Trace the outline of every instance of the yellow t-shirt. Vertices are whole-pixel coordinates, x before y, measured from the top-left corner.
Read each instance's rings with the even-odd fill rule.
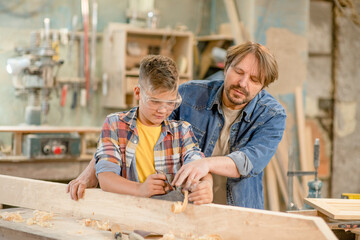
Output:
[[[139,136],[139,143],[136,149],[135,155],[136,159],[136,166],[139,179],[141,183],[145,181],[148,176],[155,173],[154,150],[154,148],[160,136],[161,132],[161,125],[157,127],[151,127],[144,125],[137,119],[137,128]]]

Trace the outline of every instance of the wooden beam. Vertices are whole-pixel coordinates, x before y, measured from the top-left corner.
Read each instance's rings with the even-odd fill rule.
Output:
[[[100,189],[87,189],[84,200],[73,201],[65,191],[66,185],[64,184],[0,175],[0,202],[11,205],[34,209],[49,211],[56,213],[69,214],[81,218],[88,218],[104,220],[119,224],[122,229],[127,230],[141,229],[141,230],[157,232],[162,234],[172,232],[178,236],[185,233],[191,233],[200,235],[207,234],[218,234],[224,239],[308,239],[337,239],[321,218],[304,216],[284,213],[212,204],[200,206],[189,204],[184,212],[179,214],[173,214],[171,210],[172,202],[104,192]]]
[[[235,43],[235,44],[239,44],[245,42],[244,37],[244,35],[242,31],[242,27],[239,21],[238,11],[236,6],[234,0],[224,0],[224,2],[228,16],[230,21],[232,33]]]
[[[269,210],[276,211],[280,211],[280,205],[278,189],[277,182],[277,177],[275,173],[273,165],[275,160],[273,157],[265,169],[265,173],[267,192],[268,196]]]
[[[303,91],[301,86],[297,86],[295,89],[295,93],[296,113],[296,118],[299,147],[299,151],[300,155],[299,157],[301,170],[304,171],[309,171],[313,170],[311,167],[311,161],[310,159],[310,164],[307,158],[306,143],[305,117],[303,103]],[[313,177],[309,176],[304,176],[300,179],[302,179],[302,186],[305,191],[305,193],[308,188],[307,184],[308,184],[309,181],[313,179]]]

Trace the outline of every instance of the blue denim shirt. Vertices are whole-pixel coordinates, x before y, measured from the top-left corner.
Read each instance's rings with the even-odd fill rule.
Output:
[[[235,163],[240,174],[240,178],[227,178],[227,205],[264,209],[263,182],[263,171],[274,154],[281,139],[285,128],[286,113],[283,107],[266,90],[262,90],[257,96],[245,106],[239,118],[235,121],[231,127],[230,136],[230,152],[227,156],[231,158]],[[198,139],[199,145],[206,157],[211,156],[219,136],[224,123],[224,118],[220,103],[221,103],[223,88],[223,80],[196,80],[180,85],[179,90],[183,100],[181,106],[173,112],[170,118],[187,121],[192,124],[195,135]]]

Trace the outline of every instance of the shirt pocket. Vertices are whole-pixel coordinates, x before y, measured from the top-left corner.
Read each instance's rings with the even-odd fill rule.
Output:
[[[205,131],[203,131],[197,128],[196,126],[192,125],[193,132],[195,136],[197,141],[198,141],[199,145],[202,145],[199,143],[202,143],[205,133]]]

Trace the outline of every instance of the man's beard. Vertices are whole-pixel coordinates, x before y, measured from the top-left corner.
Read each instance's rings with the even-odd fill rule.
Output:
[[[249,98],[249,93],[243,88],[238,86],[232,85],[229,88],[225,89],[225,93],[228,99],[232,104],[237,105],[242,105],[248,103],[249,101],[248,96]],[[231,88],[241,92],[245,97],[245,99],[241,100],[242,99],[233,98],[230,93]]]

